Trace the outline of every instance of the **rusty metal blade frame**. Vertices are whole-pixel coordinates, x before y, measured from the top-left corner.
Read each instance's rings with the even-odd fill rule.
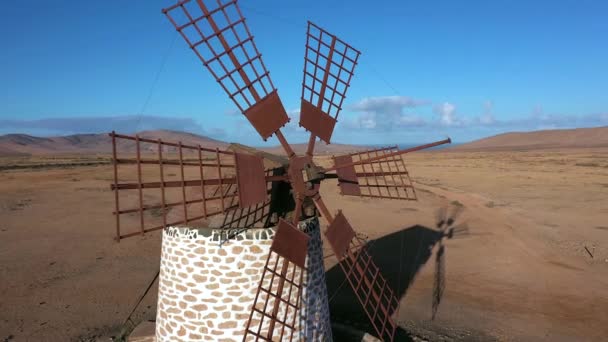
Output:
[[[399,302],[393,291],[366,249],[366,241],[358,236],[352,239],[350,246],[346,251],[346,256],[339,261],[340,268],[342,269],[348,282],[368,317],[378,337],[385,341],[393,341],[397,326],[396,322],[391,318],[392,314],[398,310]]]
[[[361,52],[354,48],[350,45],[322,28],[309,21],[308,25],[304,67],[301,98],[307,101],[335,119],[337,119],[342,107],[346,92],[350,85],[352,77]],[[333,73],[330,66],[335,66],[338,70],[338,74]],[[338,89],[338,83],[345,87],[342,91]],[[351,66],[344,66],[345,61],[351,63]],[[330,75],[334,81],[332,85],[329,81]],[[328,52],[324,53],[321,48],[327,48]],[[328,89],[330,94],[327,98],[325,95]],[[320,62],[319,58],[325,59],[325,63]],[[329,42],[324,41],[325,37],[330,38]],[[321,75],[317,77],[317,71],[321,71]],[[319,90],[315,89],[318,81],[319,85]],[[307,68],[315,69],[312,73]]]
[[[238,207],[227,211],[219,228],[222,229],[220,244],[221,245],[227,241],[233,239],[238,235],[252,228],[258,227],[263,228],[270,227],[270,211],[272,182],[267,182],[267,197],[264,202],[245,208]],[[228,207],[232,207],[238,203],[237,197],[232,197]],[[265,171],[265,176],[271,176],[273,169],[269,169]]]
[[[289,120],[275,88],[242,13],[236,1],[221,2],[221,1],[183,0],[170,7],[163,9],[164,13],[189,46],[203,63],[225,92],[265,140],[275,132],[288,155],[292,154],[291,148],[285,142],[279,131]]]
[[[329,168],[325,168],[324,171],[327,172],[353,165],[357,165],[366,163],[368,164],[375,161],[382,159],[396,156],[417,151],[430,148],[441,145],[451,143],[451,139],[448,138],[443,140],[427,144],[421,145],[415,147],[398,150],[394,152],[388,153],[383,156],[366,159],[346,164],[338,165]],[[366,151],[362,153],[367,153]]]
[[[112,132],[110,135],[112,143],[113,171],[113,181],[110,188],[114,193],[115,206],[113,213],[116,217],[116,240],[143,234],[162,229],[168,226],[183,224],[208,218],[215,215],[232,211],[238,208],[238,190],[235,176],[221,174],[224,169],[234,172],[235,168],[233,152],[219,150],[184,144],[143,138],[138,136],[123,135]],[[119,175],[119,165],[134,165],[136,169],[137,183],[121,183]],[[139,231],[123,232],[124,222],[121,222],[121,215],[138,214]],[[137,207],[121,208],[121,191],[137,190]],[[143,164],[158,166],[160,180],[156,182],[145,182],[142,173]],[[135,158],[122,158],[118,156],[117,146],[121,144],[132,144],[135,143]],[[159,209],[162,214],[162,225],[146,224],[144,212]],[[144,203],[143,189],[159,189],[160,203],[148,204]],[[166,181],[164,169],[166,165],[179,166],[179,180],[171,181]],[[175,207],[183,207],[183,215],[181,219],[168,222],[168,210]],[[181,200],[169,201],[166,197],[167,188],[179,188],[181,192]],[[174,147],[179,157],[177,161],[167,159],[162,147]],[[152,146],[145,151],[157,151],[156,159],[150,158],[142,159],[142,143]],[[188,199],[186,195],[186,188],[200,189],[201,193],[200,198]],[[192,180],[186,180],[185,171],[188,167],[200,175],[200,179]],[[219,178],[204,179],[205,170],[212,172],[217,172]],[[184,150],[189,150],[195,157],[191,161],[184,159]],[[285,176],[272,176],[268,175],[265,181],[284,180]],[[219,203],[221,207],[217,210],[207,207],[212,203]],[[209,187],[216,187],[215,193],[209,193]],[[191,208],[196,203],[202,204],[200,208]],[[203,164],[203,152],[207,157],[207,162]],[[226,159],[233,160],[230,164]]]
[[[347,43],[312,22],[308,21],[304,62],[301,100],[309,103],[325,114],[332,118],[335,124],[340,112],[354,73],[355,68],[358,63],[360,52]],[[306,127],[311,129],[311,134],[306,154],[312,155],[316,138],[320,132],[315,132],[313,127]],[[322,138],[329,144],[330,136]],[[333,70],[337,70],[337,74]]]
[[[299,313],[303,289],[306,285],[304,281],[304,276],[307,272],[307,268],[303,265],[281,255],[274,249],[277,243],[282,244],[289,243],[289,241],[276,241],[276,234],[262,273],[245,331],[243,341],[253,338],[253,340],[273,341],[277,337],[282,341],[287,340],[292,341],[301,323]],[[288,222],[281,220],[279,224],[287,225],[299,233],[304,234]],[[305,244],[299,252],[306,254],[307,248]],[[268,326],[264,324],[265,319],[269,321]],[[287,321],[291,312],[291,322]],[[284,292],[287,285],[288,291]],[[278,336],[274,334],[278,330]],[[282,228],[278,227],[277,232]],[[280,331],[277,326],[280,325]]]
[[[373,261],[366,249],[367,241],[358,234],[355,233],[355,237],[352,238],[347,249],[343,257],[338,259],[340,267],[344,273],[348,282],[371,322],[376,332],[381,339],[388,341],[392,341],[397,327],[391,316],[399,308],[399,301],[395,294],[378,268]],[[324,215],[329,225],[332,225],[335,221],[343,213],[339,212],[337,216],[333,218],[319,194],[312,198],[316,206]]]
[[[417,200],[410,177],[404,166],[402,155],[398,155],[359,165],[363,169],[364,166],[369,166],[372,172],[357,172],[358,179],[371,180],[361,185],[360,197],[370,197],[405,200]],[[386,155],[393,152],[389,150],[379,151],[374,152],[374,157],[379,156]],[[372,157],[370,152],[367,157]]]
[[[369,151],[364,154],[357,154],[354,158],[362,158],[364,155],[366,158],[360,160],[373,160],[355,166],[355,168],[359,167],[363,172],[356,172],[358,180],[365,179],[365,184],[360,184],[361,189],[360,194],[361,197],[370,197],[405,200],[417,200],[411,180],[403,161],[403,155],[398,155],[390,157],[388,155],[397,151],[395,148],[374,149],[373,154]],[[365,166],[371,167],[371,172],[366,172]]]
[[[163,9],[164,13],[189,46],[208,69],[242,113],[252,107],[257,101],[273,92],[275,88],[243,16],[236,1],[221,2],[194,0],[183,0],[170,7]],[[178,22],[180,16],[175,10],[184,15],[185,22]],[[206,32],[205,28],[210,26],[211,32]],[[247,73],[245,67],[251,70],[251,74]],[[189,30],[194,37],[189,36]]]
[[[417,200],[417,198],[414,187],[404,162],[402,154],[389,156],[395,152],[398,152],[397,146],[390,146],[381,148],[353,153],[342,156],[334,157],[334,164],[350,165],[346,167],[337,169],[338,181],[342,195],[390,199],[407,200]],[[353,181],[353,175],[357,178]]]

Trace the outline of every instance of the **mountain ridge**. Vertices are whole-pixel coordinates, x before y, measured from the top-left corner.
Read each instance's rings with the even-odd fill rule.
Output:
[[[608,147],[608,126],[601,126],[601,127],[562,129],[542,130],[523,132],[507,132],[450,147],[442,151],[519,151],[550,149],[569,148],[585,148]]]
[[[519,151],[564,148],[581,148],[608,147],[608,126],[601,127],[546,130],[523,132],[507,132],[469,142],[440,149],[447,152],[500,151]],[[111,153],[111,139],[108,133],[88,133],[51,137],[40,137],[18,133],[13,133],[0,136],[0,156],[25,156],[59,154],[80,154],[84,153],[107,154]],[[169,130],[152,130],[139,132],[139,137],[174,142],[179,141],[188,145],[199,145],[211,148],[225,149],[240,144],[227,142],[192,133]],[[315,148],[315,154],[333,154],[346,153],[375,148],[381,145],[354,145],[334,143],[328,145],[321,141],[317,141]],[[256,147],[254,149],[277,155],[286,155],[280,144],[268,147]],[[306,143],[291,144],[294,151],[299,154],[304,153],[307,147]],[[125,144],[118,143],[118,152],[134,152],[133,143],[130,148]]]
[[[12,133],[0,136],[0,156],[28,156],[58,154],[81,154],[85,153],[100,154],[111,154],[111,136],[107,133],[89,133],[50,137],[40,137],[18,133]],[[175,142],[180,141],[186,145],[199,145],[209,148],[226,149],[235,143],[226,142],[193,133],[168,130],[153,130],[136,133],[142,138]],[[362,150],[368,148],[365,146],[358,146],[342,144],[326,144],[318,141],[315,147],[315,153],[341,153]],[[266,147],[254,147],[258,150],[283,156],[285,153],[280,145]],[[118,153],[134,152],[134,144],[124,144],[124,141],[119,141],[117,148]],[[307,144],[303,143],[291,144],[295,153],[302,153],[306,151]]]

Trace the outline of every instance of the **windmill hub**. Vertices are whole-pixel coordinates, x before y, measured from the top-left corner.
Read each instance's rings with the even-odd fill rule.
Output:
[[[303,199],[307,197],[313,197],[318,193],[320,185],[320,181],[325,178],[321,168],[315,165],[311,156],[294,156],[290,158],[290,163],[288,169],[288,177],[295,194],[299,197]]]

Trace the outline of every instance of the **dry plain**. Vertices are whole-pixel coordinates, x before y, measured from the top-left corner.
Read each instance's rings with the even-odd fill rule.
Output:
[[[608,148],[514,152],[427,152],[408,155],[406,159],[417,189],[418,201],[374,200],[339,196],[335,180],[324,182],[321,192],[331,210],[342,209],[356,229],[372,240],[370,248],[379,263],[403,286],[401,305],[396,318],[413,339],[458,340],[599,341],[608,335]],[[109,187],[113,171],[104,156],[71,157],[50,157],[2,158],[0,178],[0,341],[73,341],[107,340],[116,334],[159,266],[160,232],[114,243],[113,195]],[[455,224],[467,224],[468,234],[445,240],[445,289],[435,318],[430,317],[438,240],[432,239],[441,208],[461,209]],[[136,313],[135,319],[154,319],[156,292],[154,287]],[[330,296],[339,318],[342,288],[330,288]],[[330,257],[325,260],[329,278],[336,260]],[[328,157],[319,157],[318,164],[327,165]]]

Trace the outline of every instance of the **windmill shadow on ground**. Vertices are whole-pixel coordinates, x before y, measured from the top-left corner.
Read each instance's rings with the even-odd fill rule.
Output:
[[[386,279],[391,288],[395,291],[398,298],[403,298],[421,268],[431,257],[433,248],[442,238],[442,232],[420,225],[415,225],[371,241],[367,245],[368,251]],[[373,334],[374,329],[353,291],[346,280],[344,273],[337,264],[326,272],[326,280],[330,304],[330,312],[333,322],[342,323]],[[395,336],[395,341],[408,341],[412,340],[406,330],[399,328]],[[359,336],[344,336],[349,340],[361,340]],[[342,336],[344,332],[336,331],[335,333]]]

